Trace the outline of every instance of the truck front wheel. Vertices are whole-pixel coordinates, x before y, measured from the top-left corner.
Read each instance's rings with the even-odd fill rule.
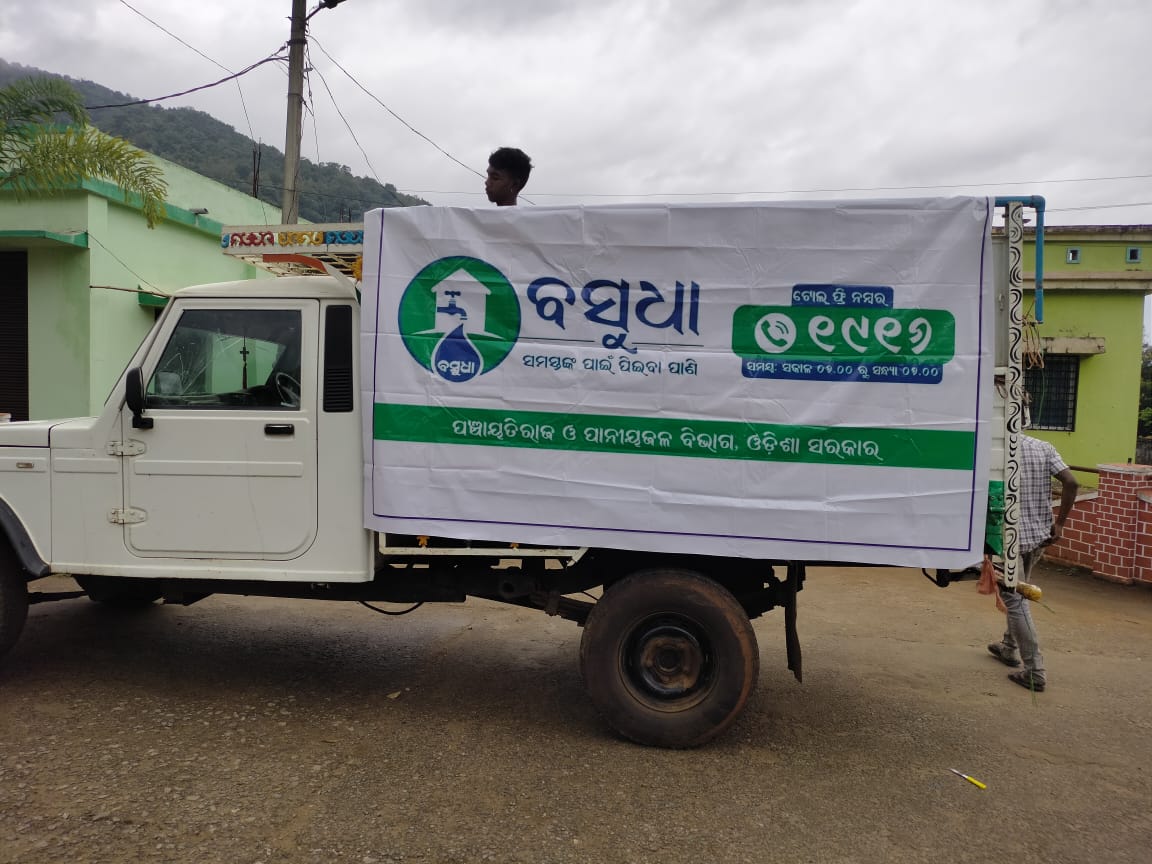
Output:
[[[25,624],[28,610],[28,595],[27,582],[14,554],[6,542],[0,539],[0,656],[4,655],[16,642]]]
[[[723,731],[743,711],[759,677],[759,656],[755,635],[746,613],[729,591],[712,580],[691,571],[654,570],[636,573],[609,587],[588,615],[580,648],[581,672],[590,699],[612,727],[626,737],[643,744],[676,748],[701,745]]]

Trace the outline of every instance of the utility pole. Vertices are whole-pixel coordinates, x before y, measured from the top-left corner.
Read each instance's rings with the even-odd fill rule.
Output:
[[[288,88],[282,208],[282,223],[293,224],[298,223],[299,209],[299,196],[297,186],[299,172],[303,106],[303,74],[307,19],[305,15],[305,0],[292,0],[291,29],[289,43],[289,84]]]

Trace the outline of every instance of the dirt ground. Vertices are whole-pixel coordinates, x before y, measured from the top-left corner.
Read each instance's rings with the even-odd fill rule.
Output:
[[[159,862],[250,864],[284,862],[865,862],[1148,862],[1152,844],[1152,590],[1106,584],[1071,571],[1043,568],[1044,606],[1033,607],[1049,667],[1049,690],[1036,696],[1012,684],[983,646],[1002,632],[1003,618],[970,581],[939,590],[911,569],[813,570],[799,603],[806,680],[798,685],[784,666],[782,616],[776,611],[756,620],[762,660],[760,685],[743,718],[718,741],[695,751],[662,751],[622,742],[604,726],[583,694],[577,666],[578,627],[544,615],[482,602],[423,608],[404,618],[385,618],[353,604],[214,597],[195,605],[121,614],[82,599],[33,606],[23,639],[0,665],[0,864]],[[988,784],[983,791],[948,772],[956,768]]]

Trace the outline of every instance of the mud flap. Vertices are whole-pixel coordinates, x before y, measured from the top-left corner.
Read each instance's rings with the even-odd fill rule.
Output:
[[[787,562],[787,577],[783,592],[784,602],[784,615],[786,635],[787,664],[798,682],[802,682],[802,654],[796,627],[797,615],[797,595],[805,576],[805,566],[803,562]]]

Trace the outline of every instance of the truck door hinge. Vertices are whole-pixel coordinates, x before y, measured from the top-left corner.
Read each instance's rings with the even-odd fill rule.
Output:
[[[146,521],[147,516],[145,511],[135,508],[118,508],[109,511],[108,518],[111,523],[118,524],[137,524]]]
[[[107,455],[118,456],[133,456],[140,455],[146,452],[146,446],[144,442],[132,439],[125,441],[116,441],[108,442],[106,449]]]

